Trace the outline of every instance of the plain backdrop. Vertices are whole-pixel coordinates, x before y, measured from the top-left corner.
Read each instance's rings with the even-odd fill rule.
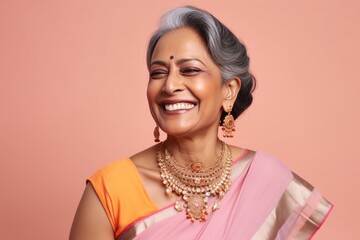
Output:
[[[145,52],[148,39],[156,27],[160,16],[167,10],[176,6],[191,4],[210,11],[231,29],[247,46],[251,60],[251,68],[258,81],[258,87],[254,95],[254,103],[246,113],[238,119],[236,137],[230,142],[251,149],[270,152],[282,160],[287,166],[317,187],[336,207],[314,239],[359,239],[359,169],[360,99],[358,93],[360,86],[359,72],[360,40],[360,2],[355,0],[302,0],[243,1],[239,0],[207,1],[203,0],[181,1],[117,1],[113,0],[9,1],[1,0],[0,5],[0,121],[0,239],[66,239],[87,177],[103,165],[133,154],[153,144],[154,123],[149,113],[146,98],[148,75],[145,63]]]

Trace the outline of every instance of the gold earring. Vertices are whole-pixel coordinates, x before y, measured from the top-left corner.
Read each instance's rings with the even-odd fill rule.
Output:
[[[233,115],[231,114],[232,108],[231,104],[228,109],[229,110],[224,110],[228,113],[225,117],[223,121],[222,127],[223,133],[223,137],[226,138],[232,138],[233,136],[233,131],[235,131],[235,121]]]
[[[154,135],[154,141],[156,142],[160,142],[159,136],[160,138],[160,133],[158,125],[156,125],[156,126],[153,133]]]

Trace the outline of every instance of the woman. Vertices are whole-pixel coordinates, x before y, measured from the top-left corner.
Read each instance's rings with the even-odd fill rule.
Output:
[[[255,80],[249,71],[249,60],[244,45],[221,23],[209,13],[193,7],[180,7],[169,12],[163,17],[161,25],[150,40],[147,56],[149,75],[147,95],[151,113],[156,123],[156,127],[154,131],[155,141],[159,141],[159,126],[167,135],[166,140],[130,157],[105,166],[89,178],[84,194],[80,202],[71,230],[70,239],[264,239],[309,239],[318,230],[332,207],[313,187],[287,169],[275,158],[266,154],[228,145],[218,138],[219,125],[224,137],[231,137],[235,129],[234,121],[251,103]]]

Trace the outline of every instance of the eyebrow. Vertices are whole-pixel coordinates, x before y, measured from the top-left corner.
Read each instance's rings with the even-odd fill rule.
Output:
[[[206,67],[207,67],[205,63],[199,59],[197,58],[183,58],[181,59],[180,59],[175,62],[177,66],[178,65],[179,65],[186,62],[191,61],[197,61],[201,63]],[[158,60],[155,61],[154,61],[149,65],[151,66],[156,64],[159,65],[166,67],[169,65],[164,61]]]

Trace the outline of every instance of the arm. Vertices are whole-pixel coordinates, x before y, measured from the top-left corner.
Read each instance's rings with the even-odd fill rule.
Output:
[[[114,240],[114,233],[112,227],[104,209],[95,191],[90,183],[88,183],[85,189],[74,218],[71,230],[69,240],[96,240],[100,239],[105,240]]]

